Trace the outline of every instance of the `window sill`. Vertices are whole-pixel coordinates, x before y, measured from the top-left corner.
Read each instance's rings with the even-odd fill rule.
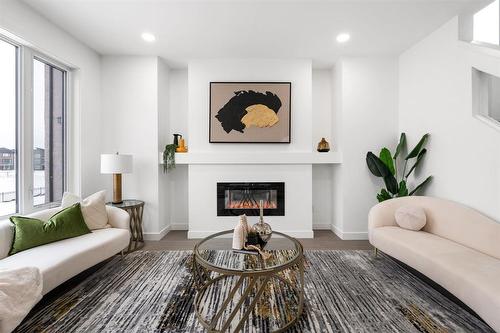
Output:
[[[485,124],[494,129],[498,131],[500,131],[500,122],[497,121],[490,117],[482,115],[474,115],[474,119],[475,118]]]
[[[458,42],[460,46],[473,52],[478,53],[489,56],[500,58],[500,46],[491,44],[473,41],[465,41],[459,40]]]

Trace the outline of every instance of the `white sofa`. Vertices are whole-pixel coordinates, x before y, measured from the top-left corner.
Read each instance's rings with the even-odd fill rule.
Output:
[[[59,285],[83,271],[122,251],[128,246],[130,238],[129,225],[130,218],[127,212],[115,207],[106,206],[110,228],[95,230],[88,234],[63,240],[29,249],[10,256],[8,256],[13,240],[14,226],[9,220],[0,221],[0,268],[16,268],[30,266],[38,267],[42,275],[43,285],[42,295],[44,295]],[[46,221],[62,208],[58,207],[37,212],[28,216]]]
[[[455,202],[431,197],[405,197],[385,201],[373,207],[369,214],[369,240],[374,247],[419,271],[446,289],[470,307],[496,331],[500,333],[500,224],[470,208]],[[427,222],[422,231],[412,231],[398,227],[395,220],[395,210],[404,205],[420,206],[425,210]]]

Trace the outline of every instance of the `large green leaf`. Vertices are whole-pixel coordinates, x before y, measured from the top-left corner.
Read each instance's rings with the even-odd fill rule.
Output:
[[[413,149],[407,156],[405,159],[406,160],[416,157],[417,157],[419,153],[424,145],[429,135],[428,133],[424,135]]]
[[[414,164],[411,168],[406,175],[406,179],[412,173],[423,158],[425,155],[427,151],[427,149],[425,148],[420,151]]]
[[[376,155],[371,152],[367,152],[366,159],[367,165],[372,174],[378,177],[385,177],[389,175],[392,175],[389,169]]]
[[[381,192],[382,193],[377,194],[377,199],[379,202],[383,202],[384,201],[392,198],[391,194],[388,193],[386,189],[382,189]]]
[[[393,159],[396,159],[399,155],[406,145],[406,135],[405,133],[401,133],[400,139],[398,144],[396,148],[396,150]]]
[[[395,173],[395,169],[394,162],[392,158],[391,153],[388,148],[386,148],[384,147],[380,152],[379,157],[382,162],[387,166],[393,176]]]
[[[388,175],[384,177],[384,182],[388,191],[394,195],[396,195],[398,192],[398,184],[396,178],[391,174]]]
[[[426,179],[420,184],[412,191],[409,194],[410,196],[421,190],[431,181],[432,177],[433,176],[430,176]]]

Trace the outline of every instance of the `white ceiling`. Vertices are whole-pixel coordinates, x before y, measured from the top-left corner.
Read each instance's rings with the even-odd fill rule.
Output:
[[[150,0],[23,0],[44,16],[101,54],[159,55],[173,67],[185,67],[191,58],[311,58],[315,67],[327,67],[332,65],[340,55],[357,56],[398,54],[408,48],[460,12],[468,11],[488,1],[476,0],[396,0],[388,1],[366,0],[279,1],[247,0],[220,1],[212,0],[197,1]],[[144,30],[152,33],[158,38],[154,44],[147,44],[139,37]],[[352,37],[348,43],[340,45],[334,39],[339,32],[349,32]]]

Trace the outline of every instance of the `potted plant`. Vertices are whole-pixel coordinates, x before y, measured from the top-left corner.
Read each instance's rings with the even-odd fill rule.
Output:
[[[165,147],[163,154],[163,168],[164,172],[167,172],[174,168],[175,168],[175,154],[177,146],[176,144],[167,144]]]
[[[383,147],[378,156],[369,151],[366,156],[366,161],[369,169],[374,176],[383,178],[385,186],[377,195],[377,200],[380,202],[393,198],[398,197],[410,196],[415,194],[426,186],[431,181],[432,176],[428,177],[411,191],[408,189],[407,182],[408,178],[425,157],[427,150],[424,146],[430,134],[425,134],[407,156],[403,159],[401,155],[406,149],[406,134],[402,133],[394,154],[392,154],[388,148]],[[400,170],[398,162],[404,163],[401,173],[397,172]],[[408,163],[412,163],[411,168],[407,171]]]

